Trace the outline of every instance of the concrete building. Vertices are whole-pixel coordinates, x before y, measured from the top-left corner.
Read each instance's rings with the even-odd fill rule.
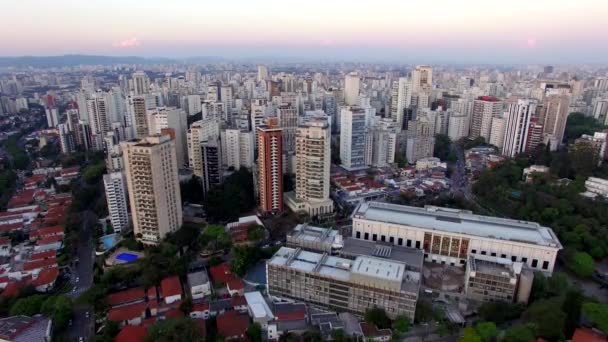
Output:
[[[474,101],[471,122],[470,137],[474,139],[482,136],[486,141],[490,140],[492,118],[501,116],[503,103],[494,97],[486,96],[481,96]]]
[[[131,128],[131,133],[135,139],[142,139],[149,135],[148,121],[147,114],[146,97],[143,95],[131,95],[127,97],[127,125]]]
[[[201,143],[202,160],[203,168],[203,176],[201,180],[202,182],[204,194],[205,194],[214,187],[220,185],[223,181],[222,151],[219,137],[215,136]]]
[[[129,215],[127,209],[127,195],[125,175],[121,172],[112,172],[103,176],[103,179],[107,204],[110,220],[115,233],[119,233],[124,228],[128,225],[129,219]]]
[[[397,145],[397,134],[399,131],[397,124],[391,119],[381,119],[376,121],[371,129],[367,133],[367,141],[371,141],[371,146],[368,147],[367,155],[371,155],[371,160],[367,164],[376,167],[386,167],[395,162],[395,156]]]
[[[550,228],[541,226],[538,223],[475,215],[469,211],[429,206],[422,208],[375,202],[361,203],[355,210],[352,217],[353,221],[352,237],[359,239],[384,242],[396,245],[424,249],[425,259],[432,262],[461,266],[467,262],[469,255],[474,254],[488,255],[522,262],[533,270],[552,274],[557,254],[562,247],[554,232]]]
[[[529,125],[528,132],[526,140],[526,145],[524,149],[527,152],[532,152],[543,142],[543,138],[544,126],[537,121],[539,120],[532,118]]]
[[[305,223],[306,224],[299,224],[290,232],[286,235],[286,243],[287,247],[295,248],[299,248],[310,251],[327,253],[332,255],[336,254],[343,248],[344,244],[342,236],[338,230],[329,229],[315,226],[311,226]]]
[[[103,139],[108,131],[110,131],[111,127],[109,108],[107,102],[107,100],[103,92],[99,91],[92,95],[91,99],[87,100],[87,111],[89,115],[89,121],[91,129],[94,148],[98,150],[103,150]]]
[[[350,170],[366,168],[365,159],[365,147],[366,125],[366,112],[362,107],[355,106],[341,108],[340,121],[341,121],[340,130],[340,154],[341,164],[345,169]]]
[[[469,134],[469,123],[470,121],[468,115],[458,113],[454,113],[449,116],[448,123],[448,135],[452,141],[456,141],[468,136]]]
[[[595,196],[599,195],[603,197],[608,197],[608,180],[600,178],[594,177],[589,177],[585,182],[585,187],[587,192],[595,195]]]
[[[196,272],[188,273],[187,278],[191,296],[193,300],[202,299],[206,296],[211,294],[211,284],[206,270],[202,270]]]
[[[359,104],[359,100],[358,100],[360,88],[360,78],[359,74],[355,72],[351,72],[345,76],[344,93],[344,101],[347,106],[354,106]]]
[[[549,94],[544,99],[538,123],[543,126],[543,142],[550,147],[553,152],[562,144],[567,118],[569,114],[569,109],[571,97],[569,94]]]
[[[518,154],[524,152],[527,143],[528,133],[530,126],[530,121],[535,112],[537,104],[535,100],[529,99],[520,99],[515,102],[509,104],[509,110],[507,114],[504,140],[502,153],[504,156],[513,157]]]
[[[514,262],[508,259],[478,255],[471,255],[467,263],[465,274],[465,294],[468,299],[479,302],[505,302],[509,303],[516,302],[527,304],[531,290],[534,275],[531,270],[525,269],[522,262]]]
[[[149,132],[150,135],[161,134],[162,130],[168,128],[173,130],[175,134],[175,142],[178,167],[181,168],[188,164],[188,160],[187,135],[187,115],[185,111],[181,109],[173,107],[158,107],[149,111],[148,110]]]
[[[491,128],[489,144],[496,146],[500,149],[503,147],[505,131],[506,127],[506,119],[503,117],[492,117],[492,124]]]
[[[45,113],[46,113],[47,127],[50,128],[56,127],[59,123],[59,119],[58,110],[57,108],[46,108]]]
[[[384,309],[389,317],[393,319],[399,315],[404,315],[413,321],[420,284],[420,269],[413,265],[376,256],[366,255],[359,255],[352,259],[331,256],[326,253],[317,253],[286,247],[282,247],[267,263],[267,286],[269,295],[276,297],[294,299],[336,310],[362,315],[370,308],[377,307]]]
[[[283,211],[283,160],[282,131],[276,120],[269,119],[266,125],[257,126],[258,146],[257,177],[259,207],[262,212],[279,213]]]
[[[67,124],[62,123],[57,125],[57,129],[59,133],[59,138],[61,153],[68,154],[74,152],[76,147],[74,136],[73,132],[70,131]]]
[[[148,93],[150,88],[150,80],[146,73],[142,71],[137,71],[132,74],[131,85],[130,90],[136,95],[140,95]]]
[[[409,79],[405,77],[400,77],[397,81],[393,82],[391,98],[391,117],[397,124],[399,130],[403,129],[404,123],[405,111],[411,106],[412,98],[412,88],[411,83]]]
[[[412,92],[418,94],[422,92],[428,92],[433,89],[432,74],[432,67],[428,65],[418,65],[412,70],[411,75]]]
[[[414,163],[419,159],[431,157],[433,156],[435,140],[434,127],[434,118],[426,116],[422,116],[413,121],[410,121],[407,133],[406,152],[406,158],[409,163]]]
[[[296,178],[295,193],[285,193],[285,199],[287,204],[293,212],[303,211],[312,217],[327,214],[333,212],[333,202],[330,197],[331,136],[330,127],[328,122],[329,118],[325,114],[305,117],[298,128],[296,138],[296,165],[295,172]]]
[[[276,115],[279,121],[279,124],[282,129],[283,143],[283,147],[285,152],[291,153],[295,152],[296,148],[296,136],[298,128],[298,110],[290,105],[279,105],[276,111]]]
[[[236,171],[242,167],[248,168],[252,168],[254,155],[254,136],[253,132],[240,130],[241,129],[225,129],[221,131],[222,156],[224,165],[228,168],[234,168]]]
[[[174,142],[169,135],[156,135],[147,137],[139,142],[121,142],[124,160],[134,232],[137,239],[145,244],[156,244],[165,237],[167,233],[177,231],[182,225],[182,207],[178,174],[178,168]]]

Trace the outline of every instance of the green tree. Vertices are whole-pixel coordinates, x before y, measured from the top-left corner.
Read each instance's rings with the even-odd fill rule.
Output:
[[[104,161],[98,163],[90,165],[85,168],[83,172],[83,179],[89,184],[94,184],[98,183],[101,179],[106,170],[106,166]]]
[[[574,255],[572,260],[567,263],[567,267],[576,274],[582,277],[590,277],[593,273],[595,268],[595,264],[593,258],[588,254],[584,252],[579,252]]]
[[[601,330],[604,334],[608,334],[608,305],[604,304],[597,303],[591,302],[587,302],[582,305],[581,311],[585,318],[591,322],[597,329]]]
[[[247,331],[247,336],[249,337],[249,341],[254,342],[261,342],[262,340],[262,331],[261,327],[259,323],[254,323],[249,326],[249,327]]]
[[[380,329],[387,329],[391,327],[391,322],[386,313],[384,309],[376,307],[366,310],[364,317],[366,323],[370,323],[376,325]]]
[[[146,341],[153,342],[172,342],[205,341],[201,335],[201,332],[196,323],[196,322],[191,319],[183,317],[184,318],[172,318],[160,321],[158,321],[149,328],[146,338]]]
[[[528,327],[524,325],[517,325],[508,329],[505,334],[504,341],[513,342],[532,342],[536,341],[533,331]]]
[[[570,290],[566,293],[564,301],[562,305],[562,310],[566,315],[563,328],[563,331],[566,338],[570,338],[573,334],[580,321],[580,316],[581,312],[582,304],[584,298],[582,294],[579,290]]]
[[[309,329],[301,335],[301,338],[303,342],[320,342],[322,341],[322,337],[319,330],[315,329]]]
[[[231,265],[232,272],[240,276],[244,276],[250,266],[256,263],[258,259],[255,254],[255,249],[247,246],[236,246],[232,248],[232,253],[233,257]]]
[[[446,161],[450,155],[450,151],[452,142],[450,138],[446,135],[442,134],[437,134],[435,137],[434,154],[433,152],[434,157],[441,159],[442,161]]]
[[[265,235],[265,230],[263,226],[257,225],[250,225],[247,230],[247,236],[248,240],[253,241],[259,241],[263,239]]]
[[[482,342],[481,338],[473,328],[469,327],[464,329],[464,334],[459,340],[459,342]]]
[[[489,321],[494,322],[497,324],[501,324],[505,322],[519,317],[523,311],[523,306],[518,304],[514,304],[498,302],[491,303],[483,303],[479,309],[479,313],[481,317],[484,321]]]
[[[404,333],[409,331],[411,326],[411,322],[410,322],[409,318],[403,315],[401,315],[396,317],[395,321],[393,323],[393,329],[400,333]]]
[[[476,324],[475,329],[475,330],[483,342],[489,342],[494,340],[498,334],[498,331],[495,323],[493,322],[483,322]]]
[[[41,313],[41,309],[42,305],[47,298],[47,296],[38,294],[18,299],[12,306],[10,310],[10,316],[21,315],[32,316]]]
[[[533,324],[535,328],[536,334],[550,340],[556,340],[563,339],[563,334],[562,330],[564,325],[565,315],[561,309],[561,300],[558,298],[553,298],[549,299],[546,299],[535,302],[522,314],[522,320]]]
[[[349,341],[349,339],[343,329],[333,329],[331,333],[332,341],[339,342],[344,342]]]

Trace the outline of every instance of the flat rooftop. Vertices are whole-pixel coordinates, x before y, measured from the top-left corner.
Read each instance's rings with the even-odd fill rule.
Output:
[[[289,233],[288,237],[299,240],[309,242],[313,242],[322,243],[330,245],[333,244],[336,239],[336,237],[340,235],[338,230],[334,230],[321,227],[311,226],[307,224],[298,224],[291,233]]]
[[[469,260],[469,266],[471,271],[480,272],[480,273],[512,278],[521,273],[523,265],[521,262],[513,262],[509,259],[479,255],[470,255]]]
[[[424,255],[423,251],[419,249],[397,246],[390,244],[352,238],[345,238],[343,247],[339,252],[341,256],[346,256],[355,257],[359,255],[364,255],[388,259],[406,264],[406,269],[411,269],[419,271],[422,270]]]
[[[561,249],[562,247],[557,237],[550,228],[542,226],[535,222],[524,221],[477,215],[469,211],[431,206],[421,208],[377,202],[361,203],[353,212],[353,219],[361,219],[422,228],[426,229],[466,235],[525,243]]]

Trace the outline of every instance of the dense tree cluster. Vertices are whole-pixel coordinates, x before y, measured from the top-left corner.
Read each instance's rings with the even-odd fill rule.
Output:
[[[593,117],[587,116],[583,113],[579,113],[575,112],[570,114],[567,119],[566,127],[564,135],[564,141],[570,143],[575,139],[579,137],[584,134],[593,134],[594,132],[601,131],[605,126],[603,125]]]
[[[242,214],[252,210],[255,206],[255,200],[253,186],[253,174],[244,168],[237,171],[225,179],[222,185],[211,189],[207,194],[204,206],[208,219],[213,222],[214,221],[223,222],[235,220]]]

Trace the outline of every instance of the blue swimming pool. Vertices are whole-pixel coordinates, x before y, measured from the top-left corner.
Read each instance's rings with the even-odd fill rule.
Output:
[[[128,253],[121,253],[116,256],[116,258],[117,260],[122,261],[127,263],[135,261],[138,259],[138,256],[134,254]]]
[[[117,242],[118,238],[117,240],[118,235],[116,234],[109,234],[111,235],[106,235],[101,237],[100,239],[102,243],[104,250],[107,250],[115,246]]]

